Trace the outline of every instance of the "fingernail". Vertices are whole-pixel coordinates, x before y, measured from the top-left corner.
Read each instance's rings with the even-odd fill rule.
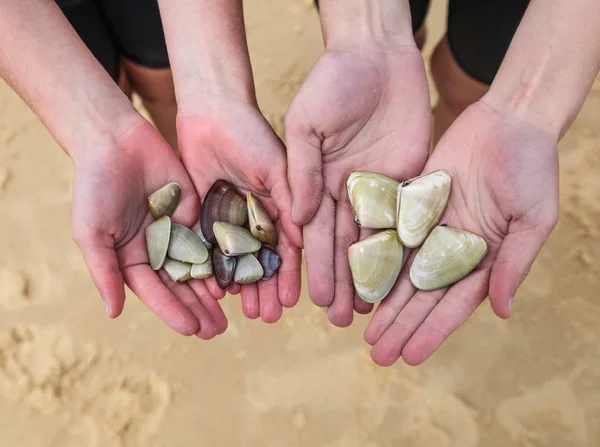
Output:
[[[108,303],[105,303],[105,311],[108,316],[110,316],[111,312],[111,309]]]
[[[510,315],[512,313],[512,309],[514,296],[511,296],[508,303],[508,314]]]

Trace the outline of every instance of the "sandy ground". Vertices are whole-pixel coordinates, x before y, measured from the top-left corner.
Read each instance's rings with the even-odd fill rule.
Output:
[[[600,305],[597,255],[600,251],[600,177],[595,173],[600,167],[600,81],[596,84],[579,118],[561,144],[561,212],[559,224],[517,296],[514,317],[507,323],[494,317],[487,303],[422,367],[379,368],[371,362],[361,335],[369,318],[361,316],[349,330],[330,326],[324,313],[310,304],[307,295],[274,326],[242,318],[238,297],[228,297],[223,303],[230,320],[229,332],[210,343],[174,334],[131,295],[123,316],[115,321],[108,320],[70,233],[71,164],[28,108],[2,83],[0,89],[0,446],[314,446],[333,447],[434,446],[438,447],[507,446],[600,446]],[[261,107],[279,132],[287,105],[322,49],[317,16],[309,0],[266,1],[247,0],[249,38]],[[444,6],[438,1],[429,20],[430,40],[426,54],[443,31]]]

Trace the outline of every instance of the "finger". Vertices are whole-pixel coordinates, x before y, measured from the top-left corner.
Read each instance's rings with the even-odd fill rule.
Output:
[[[226,331],[228,324],[227,318],[223,310],[216,299],[211,295],[203,281],[196,280],[188,281],[188,284],[195,294],[199,301],[210,315],[215,325],[217,334],[221,334]]]
[[[321,149],[321,142],[319,138],[306,121],[304,110],[298,105],[293,103],[287,113],[285,119],[285,127],[287,148],[288,174],[293,198],[292,221],[299,225],[304,225],[310,221],[318,210],[323,189]]]
[[[124,306],[125,298],[124,280],[114,248],[114,242],[111,237],[105,234],[86,234],[75,238],[75,239],[81,250],[85,261],[93,281],[100,294],[103,301],[104,301],[107,315],[111,318],[116,318],[121,314]]]
[[[276,273],[273,277],[267,280],[261,280],[258,284],[258,288],[260,312],[261,319],[267,323],[275,323],[281,318],[283,310],[278,295],[278,276]]]
[[[502,318],[507,318],[511,315],[512,300],[518,288],[527,275],[534,261],[554,227],[556,223],[557,216],[551,211],[547,218],[541,218],[540,223],[532,226],[526,219],[511,222],[508,234],[502,243],[497,257],[492,267],[489,293],[491,305],[495,313]]]
[[[164,270],[160,270],[158,274],[165,285],[177,298],[196,318],[199,323],[199,329],[195,334],[200,338],[206,340],[214,338],[217,334],[217,330],[216,325],[208,311],[200,302],[197,296],[187,283],[183,284],[178,283],[172,280]]]
[[[383,334],[395,321],[404,307],[415,294],[417,290],[412,284],[409,278],[409,271],[416,252],[416,250],[407,257],[409,258],[405,261],[398,279],[388,295],[379,305],[372,318],[364,334],[365,341],[372,346],[380,339]]]
[[[258,284],[254,284],[249,284],[244,286],[241,290],[242,311],[245,316],[250,319],[257,319],[260,315],[259,297],[258,290]]]
[[[325,195],[315,216],[303,229],[309,293],[311,299],[317,306],[324,307],[331,305],[334,295],[334,240],[335,212],[334,201],[329,194]]]
[[[280,233],[278,241],[277,251],[281,258],[281,265],[277,271],[278,283],[278,293],[281,304],[285,307],[293,307],[299,300],[301,288],[301,250],[292,244],[285,233]]]
[[[488,288],[489,270],[478,270],[452,286],[440,302],[429,315],[402,349],[402,358],[408,365],[418,365],[425,361],[450,335],[456,329],[465,322],[467,318],[471,315],[486,297]]]
[[[291,209],[292,205],[292,198],[291,194],[285,173],[285,166],[278,177],[277,182],[271,184],[271,174],[266,185],[277,208],[280,222],[281,222],[283,230],[291,242],[298,248],[302,248],[303,244],[302,237],[302,229],[292,221]],[[277,231],[281,234],[280,230]]]
[[[126,268],[123,273],[126,283],[136,296],[153,312],[172,328],[176,331],[184,335],[193,335],[200,329],[198,320],[187,307],[183,305],[171,291],[166,287],[157,274],[147,265],[141,264]]]
[[[348,258],[348,248],[358,240],[359,233],[359,229],[354,221],[354,215],[348,200],[342,200],[336,203],[335,234],[335,267],[334,271],[335,279],[335,289],[333,301],[328,310],[328,316],[331,323],[339,327],[345,327],[350,325],[353,319],[354,297],[355,293]]]
[[[409,301],[400,312],[388,329],[384,332],[380,338],[374,345],[371,351],[371,356],[374,362],[381,366],[392,366],[399,358],[405,345],[411,337],[442,298],[448,289],[446,288],[428,292],[418,291]]]
[[[232,281],[229,285],[227,289],[227,292],[231,295],[236,295],[240,294],[241,288],[242,287],[238,284]]]
[[[219,300],[225,297],[227,291],[219,287],[215,277],[213,276],[212,276],[204,280],[204,282],[209,292],[215,299]]]

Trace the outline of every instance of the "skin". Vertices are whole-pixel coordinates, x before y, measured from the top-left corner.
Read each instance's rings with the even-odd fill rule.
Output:
[[[480,100],[466,109],[441,139],[427,163],[424,173],[443,168],[453,173],[453,190],[443,221],[449,225],[475,232],[486,239],[489,249],[487,256],[471,275],[447,288],[430,292],[416,291],[408,279],[409,262],[391,295],[377,309],[365,333],[365,340],[373,345],[371,356],[376,363],[387,367],[402,357],[407,364],[417,365],[426,360],[488,295],[495,314],[508,319],[512,310],[513,298],[558,219],[558,165],[557,142],[573,122],[600,68],[600,31],[593,24],[600,18],[600,4],[589,0],[575,8],[564,2],[534,0],[530,5],[489,92]]]
[[[75,170],[73,194],[73,234],[107,309],[108,317],[115,318],[122,312],[125,298],[124,284],[128,285],[135,294],[172,328],[185,335],[195,334],[208,339],[225,330],[227,322],[218,303],[201,281],[196,281],[180,286],[173,283],[163,274],[149,269],[143,234],[151,220],[146,201],[149,194],[166,183],[176,181],[182,185],[183,195],[181,204],[173,218],[175,222],[191,225],[197,216],[200,204],[199,198],[185,169],[166,142],[135,110],[127,98],[78,38],[54,2],[40,1],[2,2],[0,13],[3,19],[0,25],[0,74],[29,104],[73,161]]]
[[[380,8],[369,2],[353,2],[354,10],[336,2],[321,2],[321,8],[326,50],[316,63],[288,110],[285,121],[288,150],[288,171],[294,199],[293,221],[303,226],[304,242],[310,297],[317,306],[327,307],[330,321],[337,326],[347,326],[353,321],[353,308],[362,313],[368,313],[372,307],[355,296],[348,260],[347,250],[352,243],[369,234],[357,227],[347,195],[345,182],[351,171],[362,170],[378,172],[400,180],[413,177],[421,171],[428,155],[431,120],[427,82],[422,58],[412,36],[407,2],[387,2]],[[404,21],[404,32],[389,34],[386,20],[390,16]],[[360,28],[366,16],[373,22],[369,27]],[[347,28],[336,28],[336,24],[345,24]]]
[[[282,259],[281,267],[270,280],[242,286],[233,285],[229,289],[230,293],[241,293],[243,313],[250,318],[260,318],[269,324],[278,321],[282,314],[283,307],[291,307],[297,302],[300,294],[300,272],[302,239],[300,229],[291,220],[291,195],[287,179],[285,152],[283,144],[258,109],[244,28],[242,1],[228,1],[202,2],[183,0],[165,0],[159,2],[173,71],[178,107],[177,126],[182,160],[199,194],[203,199],[214,180],[223,179],[235,184],[242,193],[252,191],[264,206],[277,226],[279,238],[277,250]],[[217,285],[213,277],[207,283],[211,289]],[[219,42],[217,50],[214,42]]]

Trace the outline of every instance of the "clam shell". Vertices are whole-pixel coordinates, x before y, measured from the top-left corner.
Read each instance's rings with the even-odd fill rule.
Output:
[[[252,253],[259,250],[261,246],[261,242],[254,238],[251,233],[247,229],[225,222],[215,222],[213,229],[218,244],[223,253],[228,256],[238,256]]]
[[[237,258],[237,264],[234,275],[234,282],[241,285],[254,283],[262,278],[264,271],[258,259],[252,254],[247,254]]]
[[[173,224],[171,232],[171,238],[168,250],[168,256],[172,259],[193,264],[203,264],[208,258],[208,253],[207,249],[197,234],[183,225]]]
[[[198,235],[206,247],[206,248],[210,250],[212,248],[212,244],[205,238],[202,232],[202,229],[200,224],[198,224],[191,230],[193,231]]]
[[[248,192],[246,197],[248,210],[248,215],[250,230],[253,236],[260,241],[264,243],[270,244],[275,246],[277,243],[277,234],[273,223],[266,211],[252,193]]]
[[[178,283],[182,283],[191,279],[191,269],[192,265],[188,263],[182,262],[168,258],[167,258],[164,264],[164,269],[173,281]]]
[[[193,264],[191,268],[191,277],[195,279],[205,279],[212,276],[213,272],[212,261],[210,255],[205,262],[201,264]]]
[[[403,249],[395,230],[387,230],[375,234],[350,246],[348,250],[350,266],[355,289],[360,298],[369,303],[375,303],[384,299],[388,294],[397,280],[403,264]]]
[[[258,259],[264,271],[262,278],[263,280],[267,280],[271,278],[279,268],[281,264],[281,259],[279,255],[275,251],[275,250],[267,246],[263,246],[260,250],[258,254]]]
[[[426,175],[414,178],[403,183],[398,187],[397,222],[397,229],[400,240],[404,246],[412,248],[420,246],[425,240],[431,231],[439,222],[446,208],[450,193],[452,177],[449,173],[443,170],[439,170]]]
[[[237,258],[225,256],[218,246],[213,249],[213,267],[214,275],[220,288],[223,289],[227,289],[233,278],[237,262]]]
[[[158,270],[163,267],[167,254],[171,236],[171,220],[169,216],[163,216],[149,225],[146,229],[145,234],[150,266],[154,270]]]
[[[346,183],[348,196],[355,215],[355,222],[363,228],[378,229],[396,228],[396,217],[397,193],[399,182],[386,176],[376,173],[361,171],[351,172]]]
[[[487,252],[487,244],[483,238],[473,233],[444,226],[436,226],[427,238],[417,254],[410,269],[410,279],[414,286],[421,290],[429,291],[441,288],[454,283],[468,275],[482,260]]]
[[[157,219],[165,215],[170,216],[172,215],[179,203],[181,195],[181,186],[177,183],[173,182],[164,186],[153,193],[148,198],[148,204],[151,214]]]
[[[243,197],[239,195],[234,186],[225,180],[217,180],[210,188],[202,205],[201,210],[201,229],[207,241],[213,244],[217,243],[214,235],[213,228],[215,222],[228,222],[235,225],[244,226],[248,219],[248,212],[246,203]]]

